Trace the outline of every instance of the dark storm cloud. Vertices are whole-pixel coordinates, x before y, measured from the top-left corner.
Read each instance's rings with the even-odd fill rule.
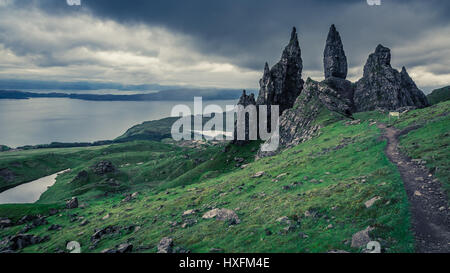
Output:
[[[360,65],[379,42],[391,47],[419,38],[425,32],[449,24],[450,12],[450,1],[392,1],[382,0],[382,6],[368,6],[365,0],[313,1],[285,0],[281,1],[267,0],[224,0],[220,1],[202,0],[187,1],[171,0],[158,1],[138,0],[133,1],[113,0],[83,0],[83,8],[90,10],[97,16],[128,24],[143,22],[147,24],[167,27],[172,30],[188,34],[196,38],[197,47],[206,54],[219,55],[232,59],[236,64],[253,69],[261,69],[266,58],[273,63],[278,57],[280,49],[288,38],[291,26],[295,26],[299,29],[306,69],[317,70],[321,69],[321,54],[329,25],[335,23],[341,32],[351,65]],[[71,9],[62,1],[44,1],[39,2],[42,9],[53,12],[63,13]]]
[[[97,18],[112,20],[121,24],[131,26],[141,24],[166,28],[174,34],[180,33],[193,37],[191,46],[204,55],[225,60],[244,69],[261,71],[266,60],[272,65],[279,59],[282,47],[286,44],[292,26],[296,26],[299,31],[305,70],[319,77],[322,69],[322,57],[324,45],[329,26],[334,22],[340,31],[350,66],[350,76],[358,77],[362,72],[362,66],[371,52],[380,43],[393,49],[393,65],[397,67],[404,65],[408,67],[431,66],[429,71],[441,74],[450,74],[447,57],[443,55],[448,47],[440,45],[442,41],[437,38],[441,30],[450,28],[450,1],[444,0],[382,1],[381,6],[369,6],[365,0],[324,0],[320,1],[282,0],[160,0],[136,0],[132,1],[116,0],[82,0],[82,7],[69,7],[64,0],[44,0],[36,1],[16,0],[14,6],[21,8],[37,5],[40,10],[54,16],[70,16],[78,12],[83,11]],[[415,45],[424,37],[432,39],[429,44],[425,43],[419,48]],[[48,64],[53,62],[49,57]],[[415,46],[415,51],[409,48]],[[434,54],[429,54],[430,49]],[[24,48],[24,52],[30,49]]]

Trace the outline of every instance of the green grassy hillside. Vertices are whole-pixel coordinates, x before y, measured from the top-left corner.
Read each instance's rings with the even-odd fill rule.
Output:
[[[427,96],[428,100],[431,105],[434,105],[438,103],[443,102],[450,100],[450,86],[449,86],[438,89],[434,90],[433,89],[432,93]]]
[[[384,153],[386,143],[374,121],[389,122],[387,115],[376,111],[354,115],[362,122],[351,125],[344,121],[338,121],[325,126],[318,137],[286,150],[275,156],[254,161],[257,144],[243,148],[231,146],[224,150],[224,146],[201,143],[194,145],[174,145],[163,143],[142,141],[74,151],[69,149],[57,150],[73,163],[72,153],[84,159],[70,172],[59,177],[55,186],[45,193],[37,205],[0,205],[0,217],[8,217],[13,210],[16,215],[44,213],[52,207],[64,205],[64,199],[76,195],[85,206],[72,210],[65,210],[47,218],[49,224],[31,229],[28,234],[51,237],[49,241],[26,248],[22,252],[53,252],[65,249],[65,242],[75,240],[81,243],[83,252],[99,252],[126,242],[132,244],[135,252],[156,252],[158,242],[164,237],[172,237],[177,246],[196,252],[208,252],[213,248],[226,252],[327,252],[332,250],[361,251],[350,246],[352,234],[369,226],[374,227],[370,237],[380,242],[385,252],[414,252],[414,243],[410,228],[409,207],[400,174]],[[449,101],[429,108],[409,112],[397,120],[391,120],[390,125],[410,131],[400,139],[404,151],[412,156],[426,159],[428,168],[436,167],[436,176],[448,187],[448,160],[450,153],[448,146]],[[202,219],[202,215],[213,208],[227,208],[235,211],[241,222],[235,225],[215,220]],[[110,160],[119,170],[104,177],[95,175],[88,167],[102,160]],[[118,231],[105,237],[94,246],[91,238],[95,231],[109,226],[116,227]],[[24,225],[0,230],[0,239],[20,231]],[[89,177],[80,184],[72,182],[78,171],[87,170]],[[139,191],[137,198],[123,203],[124,194]],[[62,225],[61,231],[46,231],[51,224]],[[381,198],[368,209],[364,203],[375,197]],[[14,155],[24,159],[38,154],[20,153]],[[195,210],[193,214],[182,216],[186,210]],[[43,156],[46,150],[40,150],[38,155]],[[89,220],[88,224],[81,226],[83,220]],[[119,183],[108,184],[111,179]]]

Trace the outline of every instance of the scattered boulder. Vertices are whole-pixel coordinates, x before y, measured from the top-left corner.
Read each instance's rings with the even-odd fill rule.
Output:
[[[109,161],[102,161],[91,167],[95,174],[100,175],[104,175],[108,173],[111,173],[116,171],[116,167]]]
[[[263,171],[259,171],[261,172],[258,172],[251,177],[253,178],[259,178],[265,175],[265,172]]]
[[[373,228],[369,226],[369,227],[354,234],[352,237],[351,247],[355,248],[359,248],[366,247],[367,245],[371,240],[370,235],[369,233],[375,229]]]
[[[112,234],[116,234],[120,232],[120,228],[116,226],[108,226],[104,228],[96,230],[92,236],[91,237],[91,241],[93,242],[97,242],[101,240],[104,236]]]
[[[116,254],[117,252],[117,250],[109,248],[107,249],[105,249],[101,251],[101,254]]]
[[[32,225],[35,227],[44,225],[48,224],[48,220],[47,222],[46,217],[43,216],[39,216],[32,221]]]
[[[195,214],[197,211],[195,210],[189,210],[185,211],[182,215],[183,216],[187,216]]]
[[[124,243],[126,244],[122,244],[117,247],[117,252],[120,253],[131,253],[133,249],[133,245],[132,244]]]
[[[159,242],[158,247],[158,253],[173,253],[173,249],[174,243],[173,239],[168,237],[165,237]]]
[[[221,221],[226,221],[233,225],[235,224],[239,224],[240,220],[238,216],[233,210],[225,209],[216,209],[218,208],[211,210],[206,213],[201,217],[204,219],[209,219],[216,218],[216,220]]]
[[[27,215],[23,216],[17,223],[19,225],[21,225],[32,221],[37,218],[37,216]]]
[[[78,208],[79,204],[78,202],[78,198],[77,197],[73,197],[73,198],[67,201],[66,204],[66,208],[69,209],[74,209]]]
[[[23,234],[19,234],[8,238],[4,241],[3,245],[7,246],[1,249],[0,248],[0,252],[2,252],[17,251],[32,245],[39,244],[41,243],[49,240],[49,236],[43,237],[36,236],[34,235]]]
[[[366,208],[368,208],[372,207],[375,203],[376,202],[382,199],[381,197],[377,196],[371,199],[366,202],[365,203]]]
[[[276,220],[278,223],[285,224],[290,224],[291,222],[287,216],[282,216],[284,217],[281,217]]]
[[[39,226],[46,225],[48,224],[48,222],[44,216],[39,215],[35,216],[30,216],[29,215],[22,217],[22,218],[18,223],[18,225],[23,225],[21,224],[29,223],[19,232],[22,234],[24,234],[35,228]]]
[[[361,124],[361,120],[351,120],[353,121],[349,121],[345,122],[345,125],[348,126],[358,125]]]
[[[62,229],[62,226],[55,224],[51,225],[48,229],[48,231],[57,231]]]
[[[0,229],[1,229],[12,226],[13,224],[13,222],[8,218],[0,218]]]

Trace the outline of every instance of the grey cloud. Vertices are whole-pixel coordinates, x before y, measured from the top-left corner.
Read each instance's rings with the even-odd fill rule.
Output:
[[[114,21],[131,28],[143,24],[167,29],[176,35],[181,33],[192,38],[185,45],[211,59],[232,63],[246,70],[262,71],[265,60],[273,64],[279,59],[282,48],[288,40],[291,26],[296,26],[299,32],[305,69],[315,76],[322,70],[322,54],[329,25],[335,23],[340,31],[350,66],[349,77],[356,77],[362,73],[362,68],[368,56],[379,43],[392,48],[394,64],[400,66],[404,65],[408,67],[429,66],[431,73],[445,74],[449,56],[439,43],[428,43],[413,51],[408,51],[408,46],[416,44],[427,34],[446,26],[450,25],[450,1],[442,0],[414,1],[398,0],[382,0],[382,5],[378,7],[369,7],[364,0],[328,0],[316,1],[283,0],[279,1],[267,0],[232,0],[222,1],[200,0],[193,1],[173,0],[158,1],[138,0],[131,1],[115,0],[83,0],[81,7],[69,7],[63,0],[16,0],[13,8],[23,8],[38,7],[41,11],[53,16],[67,17],[88,14],[101,19]],[[41,50],[45,47],[52,48],[52,45],[38,44],[34,46],[20,43],[20,38],[9,42],[9,47],[19,54],[29,54],[33,52],[43,57],[39,65],[68,65],[51,50]],[[92,41],[74,36],[71,46],[77,46],[76,42],[93,50],[118,47],[109,41]],[[174,56],[183,65],[198,57],[186,56]],[[143,55],[153,56],[159,52],[141,48],[130,48],[136,51],[142,50]],[[8,44],[7,38],[0,36],[0,40]],[[434,52],[431,56],[428,51]]]

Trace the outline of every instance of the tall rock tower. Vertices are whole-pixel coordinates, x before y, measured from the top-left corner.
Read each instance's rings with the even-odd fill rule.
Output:
[[[339,32],[336,29],[334,23],[330,28],[326,42],[324,53],[324,66],[325,78],[335,77],[337,78],[346,79],[348,71],[347,58],[345,54],[343,46]]]
[[[299,44],[296,28],[294,27],[292,31],[290,41],[284,50],[280,61],[270,69],[267,63],[266,63],[263,77],[260,82],[260,89],[259,96],[257,100],[257,105],[279,105],[281,114],[287,109],[291,108],[296,99],[303,89],[304,82],[302,79],[302,74],[303,64],[301,56],[301,50]]]
[[[333,23],[330,28],[327,38],[324,53],[324,69],[325,79],[324,83],[336,91],[338,95],[350,101],[351,109],[353,110],[353,106],[354,86],[350,81],[346,80],[348,69],[347,58],[345,54],[343,44],[339,33]]]

